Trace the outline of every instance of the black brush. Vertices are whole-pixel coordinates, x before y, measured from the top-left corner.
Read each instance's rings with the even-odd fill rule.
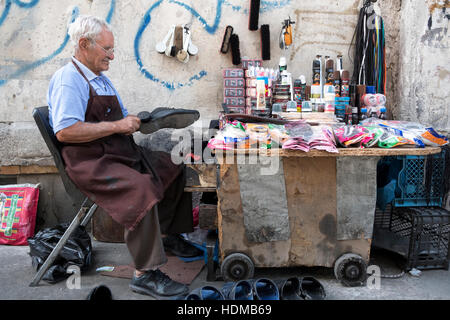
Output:
[[[250,0],[249,20],[249,30],[254,31],[258,30],[259,13],[260,7],[260,0]]]
[[[232,62],[234,65],[238,65],[241,64],[241,57],[239,43],[239,38],[237,34],[232,34],[230,38],[230,43],[232,55]]]
[[[231,26],[227,26],[225,31],[223,39],[222,44],[220,51],[221,53],[226,54],[229,50],[230,42],[230,38],[233,32],[233,27]]]
[[[262,60],[270,60],[270,29],[268,24],[263,24],[265,25],[261,25],[261,44]]]

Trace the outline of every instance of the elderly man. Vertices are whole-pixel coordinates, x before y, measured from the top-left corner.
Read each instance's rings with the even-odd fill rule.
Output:
[[[200,250],[184,242],[179,234],[193,231],[191,198],[184,191],[184,182],[183,167],[173,164],[168,153],[151,151],[138,146],[131,135],[142,127],[141,119],[128,113],[112,83],[102,72],[108,70],[110,61],[114,59],[114,37],[110,27],[104,20],[91,16],[81,16],[69,26],[69,34],[75,46],[75,53],[70,62],[55,73],[51,80],[47,96],[50,116],[50,122],[57,138],[63,145],[62,154],[66,167],[66,171],[77,187],[115,220],[125,227],[125,241],[133,260],[136,271],[131,282],[130,287],[133,291],[154,296],[173,296],[187,293],[188,287],[171,279],[158,268],[167,262],[164,247],[181,256],[195,256],[201,254]]]

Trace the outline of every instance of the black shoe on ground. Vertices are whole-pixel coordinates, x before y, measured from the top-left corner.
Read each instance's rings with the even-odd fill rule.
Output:
[[[137,293],[148,295],[156,298],[163,297],[167,297],[181,295],[185,295],[190,291],[187,285],[177,282],[173,280],[163,272],[158,269],[148,271],[139,277],[133,276],[130,286],[131,290]]]
[[[158,107],[150,113],[146,111],[139,112],[137,115],[141,120],[141,125],[139,131],[144,134],[149,134],[157,131],[163,128],[172,128],[177,129],[184,128],[190,125],[199,119],[200,115],[197,110],[179,109],[174,108]]]
[[[177,234],[178,235],[169,235],[161,240],[163,240],[164,250],[168,251],[177,256],[185,258],[203,256],[203,251],[199,249],[185,240],[184,238]]]
[[[100,285],[92,289],[87,298],[87,300],[100,301],[106,301],[113,300],[111,291],[110,290],[107,286],[103,285]]]

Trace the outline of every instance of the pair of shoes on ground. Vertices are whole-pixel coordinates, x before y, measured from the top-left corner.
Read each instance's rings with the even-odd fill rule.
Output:
[[[280,280],[276,280],[277,286],[279,290],[281,300],[324,300],[326,296],[325,290],[323,286],[317,279],[313,277],[308,276],[306,277],[292,277],[285,279]]]
[[[136,115],[141,121],[139,131],[144,134],[149,134],[157,131],[163,128],[170,128],[179,129],[187,127],[192,124],[200,118],[200,114],[197,110],[181,109],[174,108],[158,107],[151,112],[145,111],[140,112]]]
[[[242,280],[234,282],[226,282],[223,286],[221,290],[213,286],[206,286],[197,288],[190,292],[185,298],[185,300],[324,300],[326,296],[325,291],[321,283],[316,279],[312,277],[292,277],[290,278],[277,280],[273,281],[269,279],[265,278]]]
[[[272,280],[264,278],[258,279],[242,280],[235,282],[226,282],[223,286],[221,290],[215,287],[210,285],[197,288],[190,292],[185,298],[185,300],[280,300],[277,285]]]

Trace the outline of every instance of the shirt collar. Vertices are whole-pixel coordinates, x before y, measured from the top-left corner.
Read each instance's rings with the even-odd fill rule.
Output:
[[[103,74],[97,75],[93,72],[81,62],[74,57],[72,56],[73,61],[79,66],[81,70],[84,74],[88,80],[88,81],[92,81],[94,79],[98,77],[103,76]]]

